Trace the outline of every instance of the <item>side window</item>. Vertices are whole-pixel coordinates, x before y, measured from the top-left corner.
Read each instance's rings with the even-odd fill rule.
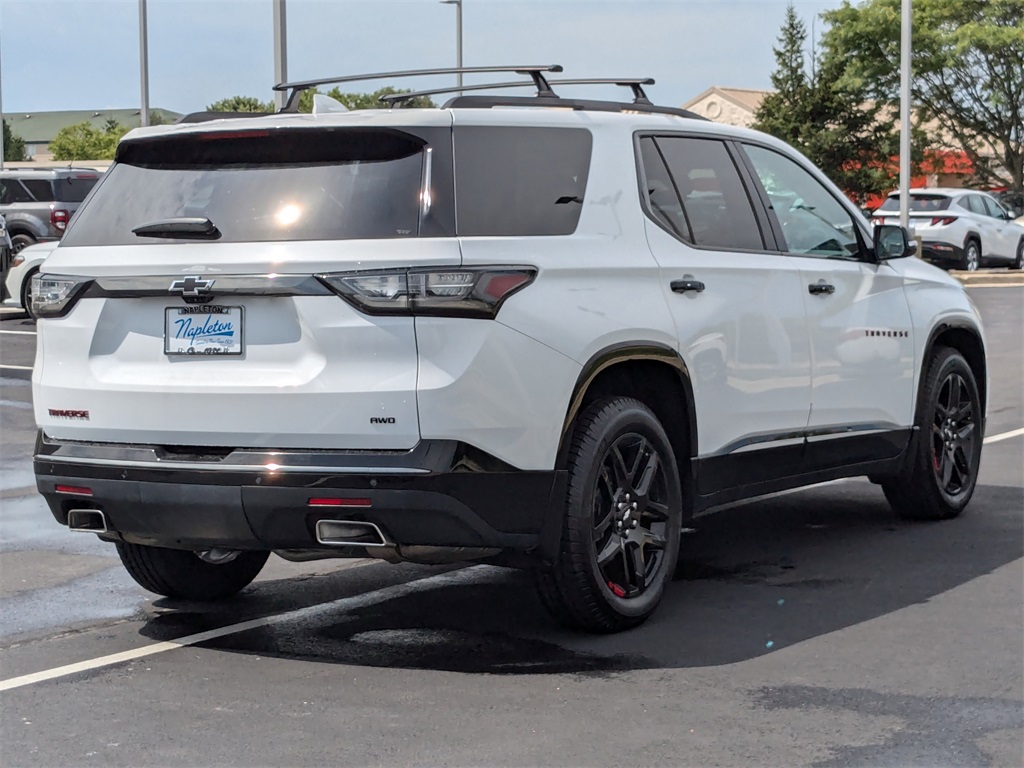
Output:
[[[995,202],[989,198],[979,196],[980,199],[985,207],[987,215],[994,218],[1000,219],[1004,218],[1003,212]]]
[[[746,250],[765,250],[765,244],[748,195],[738,171],[723,142],[712,139],[661,136],[656,138],[655,142],[665,160],[671,179],[682,203],[683,212],[690,229],[691,240],[695,245],[716,248]]]
[[[0,182],[4,188],[2,193],[0,193],[0,202],[6,204],[28,202],[33,202],[32,198],[18,180],[14,179],[6,179]]]
[[[824,185],[799,164],[777,152],[754,145],[745,145],[745,149],[768,196],[783,233],[787,250],[792,253],[830,258],[859,258],[861,248],[852,216]]]
[[[679,198],[660,152],[652,137],[643,137],[640,141],[640,151],[645,183],[644,193],[649,215],[664,228],[686,242],[693,242],[682,208]]]
[[[26,179],[21,182],[38,202],[54,202],[54,196],[50,180],[46,179]]]
[[[965,197],[966,208],[971,212],[982,215],[988,215],[981,198],[977,195],[969,195]]]
[[[456,184],[457,231],[460,236],[543,236],[570,235],[575,231],[583,207],[592,151],[592,135],[589,130],[577,128],[458,126],[454,130],[454,161]]]

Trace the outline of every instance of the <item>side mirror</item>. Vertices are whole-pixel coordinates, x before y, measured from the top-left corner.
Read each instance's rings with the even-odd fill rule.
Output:
[[[911,241],[905,228],[898,225],[876,225],[873,234],[873,246],[876,257],[879,262],[899,258],[913,256],[917,250],[916,241]]]

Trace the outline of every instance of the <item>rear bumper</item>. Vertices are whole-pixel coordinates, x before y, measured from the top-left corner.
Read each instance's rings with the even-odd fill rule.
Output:
[[[110,538],[155,546],[196,550],[209,548],[330,550],[335,548],[318,543],[315,532],[318,519],[341,519],[373,523],[397,546],[478,547],[545,554],[544,542],[557,542],[565,480],[563,471],[518,471],[474,449],[453,441],[424,441],[408,452],[273,452],[237,450],[221,455],[169,451],[162,447],[55,441],[40,434],[34,462],[37,486],[58,523],[66,525],[69,509],[100,509],[105,515]]]
[[[964,248],[945,242],[927,241],[923,242],[921,258],[926,261],[944,267],[953,267],[963,265]]]

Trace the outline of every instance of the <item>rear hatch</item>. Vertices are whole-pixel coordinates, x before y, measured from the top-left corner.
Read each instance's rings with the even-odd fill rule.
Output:
[[[34,382],[36,419],[46,434],[59,439],[186,446],[383,450],[411,449],[419,439],[416,396],[417,352],[413,317],[391,313],[375,315],[359,310],[335,290],[342,280],[366,270],[459,265],[461,255],[453,233],[449,116],[436,113],[415,129],[368,125],[365,119],[341,125],[297,127],[237,121],[243,128],[195,128],[123,142],[116,161],[74,220],[39,285],[48,316],[41,320]],[[360,289],[388,291],[387,281],[378,280]]]
[[[952,199],[947,195],[931,193],[911,194],[909,204],[910,227],[917,232],[931,231],[954,223],[958,217],[956,213],[951,213],[949,209]],[[898,194],[890,197],[873,213],[872,220],[874,224],[883,224],[898,225],[900,221],[900,203]]]

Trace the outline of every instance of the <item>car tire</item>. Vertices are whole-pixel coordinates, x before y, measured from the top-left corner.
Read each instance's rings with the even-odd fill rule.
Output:
[[[964,249],[963,265],[962,268],[967,271],[975,271],[981,266],[982,254],[980,242],[972,238],[966,242]]]
[[[15,254],[19,253],[23,248],[36,244],[37,241],[31,235],[24,233],[11,234],[12,248],[12,252]]]
[[[534,574],[542,603],[560,621],[571,628],[608,634],[638,626],[654,612],[673,573],[678,554],[682,509],[681,484],[674,451],[662,425],[646,405],[632,398],[618,397],[594,402],[580,415],[574,426],[568,456],[568,483],[558,562],[552,567],[538,568]]]
[[[965,508],[975,489],[980,461],[983,437],[983,413],[976,380],[964,357],[955,349],[940,347],[933,352],[922,385],[919,399],[916,439],[911,442],[911,453],[902,474],[882,483],[883,491],[893,510],[903,518],[920,520],[941,520],[954,518]]]
[[[1009,269],[1020,270],[1024,267],[1024,238],[1022,238],[1017,245],[1016,253],[1014,261],[1010,263]]]
[[[22,306],[30,319],[37,319],[31,305],[31,292],[32,278],[39,272],[38,268],[30,271],[25,275],[21,288],[21,294],[20,298]]]
[[[211,601],[226,598],[242,590],[257,576],[269,557],[269,552],[251,551],[240,552],[234,559],[217,564],[204,561],[194,552],[121,542],[117,542],[116,547],[124,567],[136,582],[146,590],[168,597],[199,601]]]

